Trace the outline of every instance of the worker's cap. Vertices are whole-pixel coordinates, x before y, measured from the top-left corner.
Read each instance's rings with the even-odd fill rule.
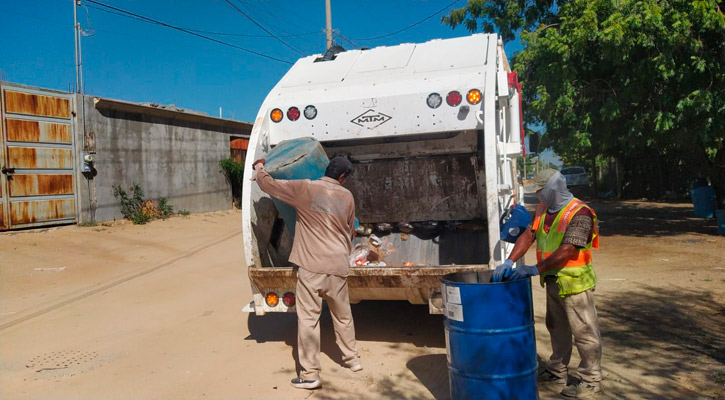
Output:
[[[333,179],[337,179],[343,174],[348,175],[351,171],[352,167],[352,163],[345,157],[341,156],[336,156],[330,160],[330,162],[325,172],[325,176]]]
[[[552,177],[558,173],[558,171],[554,169],[545,169],[536,175],[532,184],[534,191],[537,191],[544,188]]]

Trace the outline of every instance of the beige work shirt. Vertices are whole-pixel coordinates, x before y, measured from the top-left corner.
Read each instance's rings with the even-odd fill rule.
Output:
[[[261,190],[293,207],[297,213],[294,242],[289,261],[310,272],[343,276],[347,276],[349,272],[349,256],[352,248],[351,240],[354,233],[355,207],[352,193],[341,185],[337,180],[327,177],[316,180],[275,180],[261,167],[257,173],[256,180]]]

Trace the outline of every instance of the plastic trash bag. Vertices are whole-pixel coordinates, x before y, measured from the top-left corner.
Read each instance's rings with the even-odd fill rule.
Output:
[[[370,252],[369,248],[366,247],[358,243],[353,249],[349,258],[350,267],[363,266],[369,261],[367,259]]]

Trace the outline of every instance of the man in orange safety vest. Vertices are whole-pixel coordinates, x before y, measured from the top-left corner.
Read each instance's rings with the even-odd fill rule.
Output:
[[[510,279],[525,279],[539,274],[541,285],[546,287],[547,299],[546,325],[551,337],[552,354],[547,365],[538,380],[564,385],[561,395],[582,398],[601,392],[601,338],[593,292],[597,281],[592,265],[592,250],[600,247],[596,213],[581,200],[575,198],[567,188],[565,178],[558,171],[549,169],[538,174],[534,181],[534,188],[540,202],[537,208],[534,221],[528,230],[520,236],[507,260],[496,268],[493,278],[494,282]],[[514,263],[523,256],[534,242],[536,242],[537,264],[531,266],[521,265],[514,268]],[[568,365],[572,352],[572,335],[581,359],[576,375],[568,380]]]

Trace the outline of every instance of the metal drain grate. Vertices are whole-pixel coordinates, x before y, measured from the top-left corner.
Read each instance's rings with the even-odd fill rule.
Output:
[[[30,369],[37,373],[47,377],[70,376],[93,369],[99,365],[99,353],[92,351],[66,350],[43,354],[35,357],[28,361],[26,368]]]

